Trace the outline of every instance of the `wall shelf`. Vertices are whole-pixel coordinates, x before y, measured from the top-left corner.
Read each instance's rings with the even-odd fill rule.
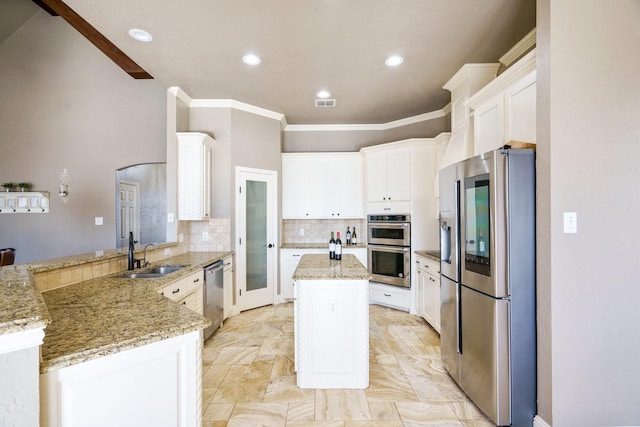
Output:
[[[8,192],[0,192],[0,213],[49,213],[49,192],[39,192],[35,191],[29,192]]]

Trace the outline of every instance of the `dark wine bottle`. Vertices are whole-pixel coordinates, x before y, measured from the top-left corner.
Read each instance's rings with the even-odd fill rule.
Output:
[[[349,226],[348,228],[347,226],[346,239],[346,244],[347,246],[351,245],[351,241],[352,237]]]
[[[340,237],[340,232],[337,232],[337,237],[335,241],[335,260],[341,260],[342,256],[342,243]]]
[[[331,259],[335,259],[336,242],[334,238],[334,232],[331,232],[331,236],[329,242],[329,258]]]
[[[357,240],[356,229],[354,225],[353,230],[353,232],[351,238],[351,244],[353,245],[357,245]]]

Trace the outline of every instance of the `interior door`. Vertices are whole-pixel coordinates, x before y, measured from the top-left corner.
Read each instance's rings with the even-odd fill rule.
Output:
[[[236,168],[236,178],[238,185],[238,195],[236,207],[237,263],[236,277],[238,282],[238,308],[242,311],[266,305],[273,304],[277,269],[277,195],[276,190],[277,172],[272,171],[242,168]]]
[[[128,245],[129,232],[132,231],[135,241],[140,241],[140,229],[139,225],[140,209],[139,204],[140,184],[120,180],[119,185],[120,190],[119,195],[120,223],[118,226],[119,247],[126,248]]]

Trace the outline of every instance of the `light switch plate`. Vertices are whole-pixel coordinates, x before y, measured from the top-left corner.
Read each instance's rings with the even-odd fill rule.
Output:
[[[103,217],[95,217],[95,225],[103,225]]]
[[[304,236],[304,230],[305,232],[304,228],[300,228],[299,231],[299,236]]]

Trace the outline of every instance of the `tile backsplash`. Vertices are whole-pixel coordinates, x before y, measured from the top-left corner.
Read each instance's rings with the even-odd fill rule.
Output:
[[[345,243],[347,227],[356,228],[357,235],[359,244],[366,244],[366,227],[367,221],[364,219],[313,219],[309,220],[303,219],[299,220],[283,219],[281,229],[281,241],[283,244],[292,243],[326,243],[329,239],[332,231],[341,233],[341,240]],[[300,229],[304,230],[304,236],[300,235]]]
[[[213,251],[231,251],[231,222],[230,218],[212,218],[205,221],[181,221],[178,232],[184,234],[185,241],[190,249],[190,251],[198,252]]]

